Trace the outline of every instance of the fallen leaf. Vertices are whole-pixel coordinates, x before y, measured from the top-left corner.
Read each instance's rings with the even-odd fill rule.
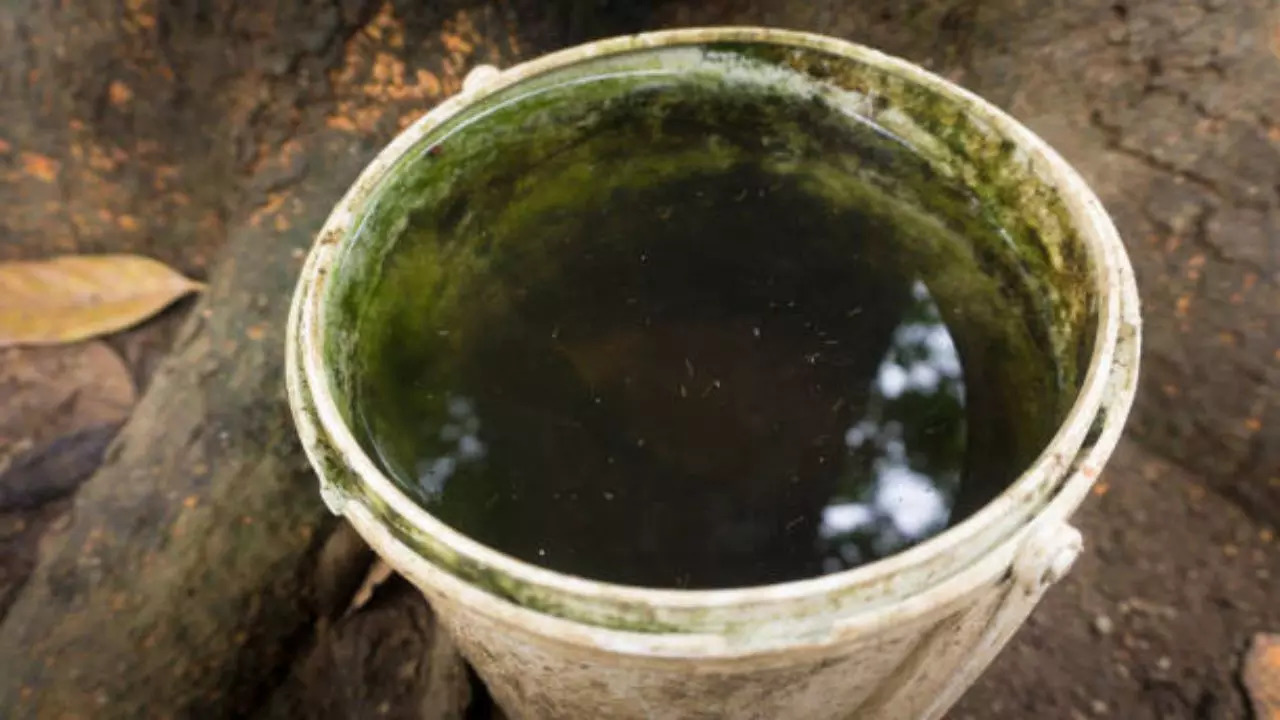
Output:
[[[1260,720],[1280,720],[1280,635],[1263,633],[1253,634],[1253,646],[1244,660],[1244,687],[1253,706],[1253,716]]]
[[[45,446],[33,449],[13,459],[7,469],[0,473],[0,512],[19,510],[31,510],[71,494],[96,470],[109,444],[115,436],[120,424],[107,424],[96,426],[60,437]]]
[[[97,426],[118,424],[128,417],[136,401],[136,390],[129,371],[115,351],[101,340],[67,346],[0,349],[0,447],[0,472],[4,471],[7,461],[18,455],[53,442],[61,437]]]
[[[1258,633],[1255,637],[1244,663],[1242,680],[1254,709],[1254,717],[1260,720],[1280,720],[1280,635],[1274,634]]]
[[[137,397],[130,373],[117,354],[101,340],[54,347],[0,348],[0,617],[6,612],[36,564],[37,544],[46,531],[68,519],[68,497],[96,468],[109,439],[128,416]]]
[[[348,615],[358,610],[368,603],[377,588],[385,582],[394,574],[394,570],[380,558],[376,558],[357,591],[354,595],[347,611]]]
[[[0,263],[0,347],[15,345],[43,345],[71,342],[123,329],[150,317],[180,297],[203,288],[202,284],[185,277],[160,262],[144,257],[119,254],[64,256],[47,260]]]

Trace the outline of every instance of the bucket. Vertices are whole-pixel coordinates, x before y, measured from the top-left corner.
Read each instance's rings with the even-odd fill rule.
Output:
[[[609,39],[554,53],[506,70],[476,69],[460,94],[439,105],[402,133],[373,160],[330,215],[305,264],[289,319],[287,382],[298,430],[330,509],[346,518],[386,562],[420,589],[508,716],[517,720],[541,718],[937,718],[954,703],[1023,622],[1046,590],[1067,572],[1083,546],[1080,533],[1068,523],[1116,444],[1136,389],[1140,328],[1138,301],[1130,264],[1110,219],[1080,176],[1040,138],[988,102],[908,62],[829,37],[770,29],[737,27],[675,30]],[[803,580],[734,589],[674,590],[612,584],[544,569],[485,546],[434,517],[382,471],[353,431],[347,395],[352,370],[342,357],[356,339],[335,320],[363,266],[377,262],[378,242],[358,234],[369,216],[415,210],[380,200],[411,164],[429,159],[441,134],[517,96],[568,83],[601,72],[699,72],[819,87],[824,96],[911,144],[936,172],[969,185],[1010,232],[1010,243],[1038,265],[1039,288],[1053,318],[1050,342],[1075,373],[1073,399],[1048,445],[1008,488],[965,520],[910,548],[864,566]]]

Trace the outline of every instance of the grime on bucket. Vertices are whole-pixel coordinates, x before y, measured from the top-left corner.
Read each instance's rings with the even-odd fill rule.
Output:
[[[1073,401],[1091,348],[1082,324],[1068,353],[1054,329],[1062,310],[1042,291],[1049,264],[975,183],[940,172],[911,143],[875,123],[875,100],[822,81],[822,72],[787,73],[759,46],[711,45],[657,49],[578,63],[493,95],[434,129],[396,166],[368,204],[336,277],[329,349],[343,411],[365,449],[404,490],[439,519],[480,542],[530,563],[597,580],[652,587],[725,588],[798,580],[855,567],[903,550],[963,520],[1005,489],[1044,449]]]

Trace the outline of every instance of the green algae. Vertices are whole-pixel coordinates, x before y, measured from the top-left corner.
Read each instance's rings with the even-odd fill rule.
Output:
[[[781,176],[790,172],[786,157],[839,143],[846,128],[827,127],[832,103],[849,103],[848,93],[867,98],[868,120],[892,131],[927,163],[877,166],[858,152],[834,153],[831,162],[803,179],[812,192],[837,208],[858,208],[928,240],[908,249],[911,258],[883,258],[924,268],[930,285],[962,306],[967,295],[999,293],[1043,334],[1027,344],[1008,334],[1003,367],[1039,366],[1052,357],[1052,378],[1009,384],[1024,389],[1023,402],[1050,404],[1034,414],[1054,426],[1071,402],[1088,358],[1095,312],[1083,290],[1089,269],[1073,237],[1061,199],[1018,159],[1014,148],[938,92],[819,51],[736,44],[701,47],[696,73],[683,73],[689,49],[640,51],[576,65],[488,97],[432,131],[390,173],[373,194],[332,282],[327,353],[342,407],[351,425],[354,378],[385,362],[399,338],[436,318],[496,317],[518,301],[505,286],[485,281],[501,266],[517,265],[531,279],[556,277],[549,252],[521,243],[541,217],[592,205],[610,194],[728,168],[741,161],[744,140],[763,133],[779,142],[779,159],[768,168]],[[682,85],[736,98],[734,117],[722,118],[728,140],[684,152],[650,153],[644,149],[673,107],[660,92],[649,97],[647,122],[633,123],[627,133],[610,132],[609,114],[679,72]],[[440,565],[516,603],[558,615],[573,612],[539,590],[463,560],[403,523],[392,523],[398,535]],[[438,339],[444,351],[466,355],[466,346],[482,341],[484,325],[453,324]],[[627,173],[602,179],[566,148],[585,148],[595,157],[630,157]],[[393,250],[407,228],[434,225],[434,240],[416,240],[413,258],[395,257]],[[552,182],[529,188],[523,170],[560,162]],[[480,121],[510,130],[508,136],[466,133],[467,124]],[[482,242],[449,242],[484,224],[488,235]],[[942,190],[938,177],[961,180],[970,194]],[[614,626],[643,630],[647,623],[618,617]],[[381,294],[388,286],[405,288],[393,303]],[[779,82],[778,69],[794,74],[799,86]],[[758,81],[750,77],[759,64],[770,68]],[[737,74],[728,80],[722,72],[731,63]],[[573,92],[570,108],[561,101],[563,92]],[[582,82],[609,73],[609,81]],[[679,52],[678,61],[659,56]],[[977,272],[954,272],[961,265]]]

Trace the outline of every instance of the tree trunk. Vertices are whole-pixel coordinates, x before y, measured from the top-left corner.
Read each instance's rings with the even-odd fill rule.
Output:
[[[481,62],[505,64],[589,35],[625,29],[597,19],[638,17],[627,8],[601,16],[593,3],[452,2],[427,4],[336,1],[295,3],[129,2],[122,14],[110,3],[36,3],[0,11],[0,44],[5,55],[2,167],[13,188],[0,202],[0,221],[16,242],[0,249],[0,257],[104,249],[145,251],[197,276],[225,231],[229,241],[208,288],[98,472],[81,487],[68,522],[46,539],[39,563],[0,628],[0,704],[14,717],[161,717],[242,715],[256,709],[298,709],[308,667],[349,674],[349,663],[382,661],[357,648],[388,615],[383,603],[370,604],[367,616],[339,621],[372,556],[328,515],[295,437],[283,385],[283,329],[290,295],[305,250],[331,207],[379,146],[431,105],[458,90],[467,68]],[[425,607],[401,605],[412,651],[432,649],[411,695],[435,683],[452,691],[429,694],[439,717],[457,716],[465,702],[465,678]]]

